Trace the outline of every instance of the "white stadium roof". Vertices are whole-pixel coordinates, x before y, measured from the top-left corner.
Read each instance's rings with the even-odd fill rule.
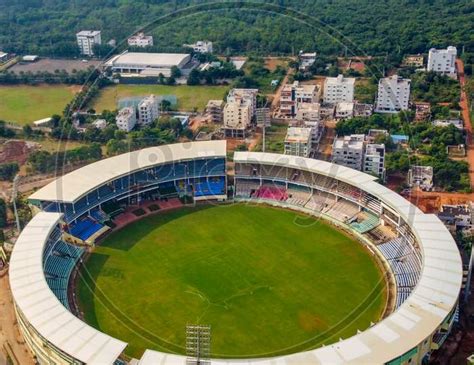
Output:
[[[168,53],[153,53],[131,52],[125,52],[121,54],[113,57],[107,61],[106,60],[105,66],[110,67],[126,67],[130,65],[141,67],[166,67],[179,66],[189,58],[190,54]]]
[[[102,160],[88,165],[78,169],[59,178],[31,195],[29,199],[36,200],[74,202],[98,186],[125,175],[131,172],[154,166],[160,164],[175,161],[186,160],[201,157],[226,157],[226,141],[204,141],[200,142],[180,143],[147,148],[141,150],[123,154]]]
[[[55,213],[41,213],[35,215],[22,232],[15,244],[11,258],[9,271],[11,291],[16,305],[30,325],[42,336],[55,346],[76,359],[88,364],[112,364],[126,347],[127,343],[100,332],[76,317],[63,306],[48,286],[43,270],[43,252],[45,244],[51,232],[58,222],[63,214]]]
[[[266,359],[247,359],[243,360],[223,359],[212,360],[213,365],[235,364],[260,365],[349,364],[383,364],[411,350],[433,334],[456,305],[463,277],[460,254],[450,233],[435,215],[425,214],[402,197],[376,182],[373,176],[327,162],[304,158],[266,153],[236,152],[233,159],[236,163],[250,162],[293,167],[332,177],[357,186],[378,198],[385,204],[396,211],[411,227],[416,237],[423,255],[423,265],[418,284],[405,302],[389,316],[373,326],[350,338],[306,352]],[[51,230],[61,217],[58,213],[39,213],[24,229],[15,246],[10,264],[10,280],[15,303],[30,324],[58,348],[84,362],[95,364],[110,363],[127,345],[90,327],[72,315],[61,305],[47,285],[42,268],[43,248]],[[74,200],[97,185],[117,176],[125,174],[133,167],[155,164],[158,160],[150,161],[150,156],[159,156],[159,161],[206,156],[225,156],[225,142],[207,142],[179,146],[175,145],[156,148],[155,153],[140,151],[133,158],[124,155],[92,164],[67,175],[62,180],[64,195],[67,199]],[[186,357],[147,350],[140,361],[140,365],[157,364],[185,364]],[[41,197],[52,196],[58,198],[56,184],[39,192]],[[130,160],[140,161],[131,165]]]

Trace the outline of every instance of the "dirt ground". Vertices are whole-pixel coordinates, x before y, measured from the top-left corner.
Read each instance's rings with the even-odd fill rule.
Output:
[[[89,60],[86,62],[82,62],[82,60],[54,59],[45,58],[39,60],[35,62],[20,62],[9,68],[9,72],[10,71],[17,73],[22,72],[34,72],[47,71],[52,73],[57,70],[64,70],[70,73],[74,70],[86,70],[91,66],[96,67],[102,62],[94,60]]]
[[[351,58],[338,58],[338,68],[343,71],[346,71],[350,69],[360,72],[364,71],[366,67],[365,64],[362,59],[361,59],[353,57]]]
[[[27,365],[34,364],[33,356],[27,348],[23,339],[20,334],[14,312],[14,308],[7,275],[0,276],[0,352],[5,356],[8,348],[9,356],[15,364]]]
[[[408,199],[426,213],[434,213],[440,211],[441,205],[450,204],[465,204],[471,201],[474,201],[474,193],[469,194],[459,193],[435,192],[425,192],[417,190],[412,192]]]
[[[465,87],[466,80],[464,72],[464,65],[462,59],[457,59],[456,63],[458,71],[459,81],[461,85],[461,99],[459,103],[462,110],[462,116],[464,123],[467,135],[467,160],[469,164],[469,173],[471,184],[471,186],[474,190],[474,150],[472,128],[467,97],[467,95],[464,89]]]
[[[40,147],[36,144],[32,143],[28,143],[24,141],[18,140],[8,140],[0,143],[0,163],[16,162],[20,165],[23,165],[27,160],[29,155],[34,149]]]
[[[266,57],[265,60],[265,68],[270,69],[268,70],[273,71],[278,67],[276,66],[281,66],[286,67],[290,58],[282,57]]]
[[[325,131],[320,143],[316,154],[316,158],[323,160],[329,161],[332,154],[332,147],[336,134],[335,130],[336,122],[334,121],[325,121]]]

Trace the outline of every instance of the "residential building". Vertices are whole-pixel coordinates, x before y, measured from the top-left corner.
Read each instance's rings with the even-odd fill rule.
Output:
[[[182,70],[191,59],[190,54],[158,53],[130,52],[126,51],[121,54],[114,56],[107,61],[104,66],[106,69],[110,69],[114,73],[119,73],[123,77],[157,77],[161,74],[166,77],[171,76],[171,69],[175,66]]]
[[[251,111],[251,119],[252,121],[256,113],[257,103],[257,99],[258,89],[243,89],[235,88],[231,89],[227,97],[227,103],[232,103],[240,100],[244,101],[248,101]]]
[[[456,78],[456,65],[455,63],[457,55],[457,51],[456,47],[450,46],[445,49],[440,49],[430,48],[428,58],[427,70],[447,75],[451,77]]]
[[[209,100],[206,106],[205,112],[211,121],[211,122],[216,123],[222,123],[223,121],[223,115],[224,101],[222,100]]]
[[[408,135],[404,135],[392,134],[390,137],[393,143],[397,145],[400,144],[407,144],[409,141],[409,137]]]
[[[22,57],[22,61],[25,62],[37,62],[35,61],[39,60],[39,56],[37,55],[26,55]]]
[[[250,128],[252,120],[252,103],[250,99],[246,98],[236,98],[226,104],[224,108],[224,124],[223,129],[225,137],[238,138],[245,138],[248,129]]]
[[[312,129],[306,127],[302,128],[298,127],[288,127],[287,132],[284,143],[284,153],[287,155],[291,155],[303,157],[310,157],[312,149]]]
[[[132,107],[127,107],[120,109],[116,117],[116,124],[119,130],[125,131],[126,132],[130,132],[135,126],[137,121],[136,118],[136,113],[134,108]]]
[[[324,103],[324,102],[320,104],[320,115],[321,119],[330,119],[334,118],[335,108],[335,104],[331,103]]]
[[[415,121],[425,121],[430,119],[431,115],[431,104],[428,102],[415,102]]]
[[[298,121],[316,122],[320,120],[320,104],[318,103],[303,103],[305,102],[298,104],[297,112],[295,118]]]
[[[298,105],[302,103],[316,103],[319,99],[319,90],[317,85],[301,85],[298,81],[294,81],[293,84],[287,84],[283,86],[280,97],[280,113],[286,116],[293,117],[297,115],[298,111]]]
[[[343,119],[352,118],[354,114],[354,103],[350,102],[338,102],[336,105],[335,114],[335,118],[338,119]]]
[[[309,69],[315,62],[317,54],[316,52],[308,53],[300,52],[299,57],[300,64],[299,66],[299,70],[305,72],[309,70]]]
[[[373,113],[373,108],[374,110],[373,104],[361,103],[358,102],[354,103],[354,117],[368,117],[372,115]]]
[[[368,143],[365,149],[363,167],[362,171],[379,177],[381,180],[385,180],[385,144],[380,144]]]
[[[0,51],[0,63],[6,62],[7,61],[9,56],[8,53],[7,53]]]
[[[385,129],[369,129],[368,133],[366,137],[366,141],[369,143],[374,143],[380,138],[385,138],[389,136],[389,134],[387,130]]]
[[[101,31],[94,31],[84,30],[86,31],[81,31],[76,34],[77,43],[79,48],[82,55],[90,56],[94,56],[94,45],[100,45],[102,41],[101,40]]]
[[[327,77],[324,84],[324,94],[323,99],[325,103],[332,103],[334,104],[342,102],[348,102],[352,103],[354,98],[354,94],[355,78],[347,78],[342,75],[338,75],[337,77]]]
[[[104,119],[97,119],[92,123],[95,128],[102,130],[106,128],[107,124],[106,120]]]
[[[148,125],[158,118],[159,114],[158,100],[155,95],[150,95],[142,100],[138,105],[138,124],[143,125]]]
[[[403,110],[407,110],[409,106],[410,88],[411,80],[402,78],[396,74],[379,80],[376,111],[380,113],[397,113]]]
[[[213,51],[213,43],[209,41],[197,41],[196,43],[192,44],[184,44],[185,47],[193,48],[194,52],[201,53],[212,53]]]
[[[461,231],[470,230],[473,228],[474,218],[474,208],[472,202],[468,204],[450,205],[442,205],[437,217],[447,225],[451,232],[455,234],[457,231]]]
[[[142,32],[140,32],[135,35],[134,35],[127,40],[129,46],[136,47],[146,47],[153,46],[153,36],[149,35],[146,35]]]
[[[452,125],[461,130],[465,129],[464,128],[463,121],[460,119],[437,119],[432,122],[432,124],[435,126],[443,127],[447,127],[450,125]]]
[[[337,164],[355,169],[360,171],[362,170],[364,155],[364,147],[365,135],[361,134],[354,134],[349,136],[345,136],[341,138],[337,138],[334,140],[332,154],[332,161]]]
[[[423,55],[419,54],[417,55],[407,55],[404,59],[402,65],[403,67],[407,67],[422,68],[424,65],[424,59]]]
[[[409,187],[418,186],[421,190],[430,191],[433,187],[433,166],[412,166],[408,172],[407,180]]]

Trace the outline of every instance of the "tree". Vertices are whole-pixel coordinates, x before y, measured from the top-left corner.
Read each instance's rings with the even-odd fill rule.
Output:
[[[172,66],[171,69],[171,78],[175,78],[174,79],[181,77],[182,74],[180,69],[176,66]]]
[[[2,198],[0,198],[0,228],[5,228],[7,224],[7,206],[4,199]]]
[[[14,177],[19,170],[19,166],[18,163],[14,162],[12,163],[8,163],[0,164],[0,180],[7,180],[12,181]]]

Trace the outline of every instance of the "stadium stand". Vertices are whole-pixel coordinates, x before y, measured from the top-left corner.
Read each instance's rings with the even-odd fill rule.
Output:
[[[70,234],[82,240],[82,241],[86,241],[90,237],[103,228],[103,225],[97,223],[88,218],[84,218],[71,226],[70,224],[69,230]]]
[[[360,212],[355,218],[354,220],[350,222],[350,225],[356,232],[361,233],[365,233],[373,229],[378,226],[380,222],[379,218],[375,215],[368,212]]]
[[[225,189],[225,179],[221,177],[213,177],[205,179],[201,178],[202,179],[196,179],[194,185],[194,194],[196,197],[209,196],[220,196],[226,194]]]
[[[78,261],[84,252],[84,248],[71,245],[59,240],[52,244],[47,256],[44,259],[44,270],[48,285],[55,295],[65,307],[69,309],[69,305],[67,295],[69,280],[72,271]]]
[[[421,364],[428,360],[434,344],[439,345],[444,339],[456,316],[463,277],[462,264],[457,246],[449,232],[436,216],[424,213],[389,189],[377,183],[375,177],[340,166],[336,168],[328,162],[286,155],[287,183],[309,187],[313,193],[303,208],[299,201],[286,199],[282,206],[291,206],[310,213],[318,209],[347,226],[347,219],[356,216],[364,207],[383,220],[382,210],[386,205],[392,212],[392,229],[387,233],[379,226],[364,234],[366,238],[375,236],[378,244],[375,251],[387,261],[397,284],[395,311],[373,326],[338,342],[304,352],[271,359],[245,359],[246,363],[254,365],[264,362],[287,364],[305,363],[318,364],[334,363]],[[217,156],[225,162],[226,150],[224,141],[212,141],[171,145],[151,148],[113,157],[81,168],[36,191],[28,200],[41,210],[24,229],[16,242],[11,258],[9,279],[20,330],[28,346],[40,363],[70,364],[75,363],[115,363],[120,358],[120,362],[144,365],[159,363],[185,363],[186,357],[147,349],[141,360],[121,357],[127,344],[90,327],[67,310],[67,281],[82,252],[70,251],[69,245],[60,240],[61,232],[56,228],[63,222],[72,222],[87,214],[95,220],[94,210],[99,204],[105,213],[110,214],[106,206],[109,202],[118,205],[116,200],[142,194],[131,189],[141,177],[151,184],[156,184],[151,177],[158,178],[156,185],[169,181],[190,181],[203,176],[189,176],[189,171],[199,174],[203,167],[200,162],[188,167],[189,160],[203,161],[203,156]],[[235,163],[235,196],[248,199],[257,192],[267,194],[267,181],[260,189],[262,165],[273,165],[282,161],[282,156],[270,153],[236,152],[233,159]],[[293,186],[287,191],[280,186],[272,185],[269,195],[277,206],[281,197],[294,198]],[[135,161],[137,170],[153,169],[142,175],[130,170],[130,161]],[[219,362],[233,364],[242,363],[240,359],[227,359]],[[219,161],[204,163],[204,169],[210,174],[212,164]],[[306,192],[295,189],[298,197],[307,197]],[[271,169],[266,169],[266,180],[274,180],[270,174]],[[46,281],[40,278],[41,265]],[[279,180],[284,176],[275,171]]]
[[[260,199],[264,199],[280,201],[284,201],[288,199],[288,194],[286,191],[286,189],[275,186],[271,186],[265,185],[258,188],[255,192],[252,196],[252,197]]]

